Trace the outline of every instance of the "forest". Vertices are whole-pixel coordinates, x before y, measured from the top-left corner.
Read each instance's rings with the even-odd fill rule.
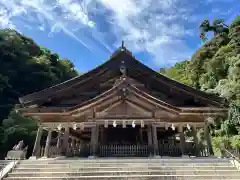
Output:
[[[18,103],[18,97],[29,94],[64,81],[78,75],[71,61],[67,59],[61,59],[58,54],[52,52],[48,49],[38,45],[31,39],[11,29],[2,29],[0,32],[0,125],[0,159],[4,157],[7,151],[11,149],[18,141],[23,140],[29,147],[30,154],[33,146],[37,129],[36,122],[32,119],[23,117],[14,110]],[[177,63],[171,68],[162,69],[158,72],[182,83],[209,93],[214,93],[226,99],[229,104],[229,112],[227,117],[223,119],[213,120],[211,123],[211,131],[214,147],[216,152],[221,146],[236,148],[240,148],[240,15],[230,24],[226,25],[222,19],[215,19],[212,23],[207,20],[203,21],[200,26],[200,36],[199,40],[205,43],[194,53],[190,59]],[[212,32],[214,36],[207,40],[206,33]]]
[[[70,60],[66,59],[60,59],[58,54],[52,53],[49,49],[39,46],[31,39],[22,35],[14,30],[8,29],[2,29],[0,32],[0,124],[3,126],[0,126],[0,155],[4,156],[6,152],[12,148],[18,141],[23,140],[29,147],[29,151],[31,151],[34,141],[37,129],[36,123],[34,120],[22,117],[13,110],[17,105],[19,97],[29,94],[64,81],[76,76],[78,74]]]
[[[222,19],[215,19],[212,23],[205,19],[200,25],[200,40],[204,42],[203,46],[201,47],[194,53],[190,59],[177,63],[173,67],[166,69],[161,69],[161,73],[169,77],[182,83],[203,91],[216,94],[226,99],[229,105],[229,112],[227,117],[223,119],[218,119],[211,122],[211,129],[213,145],[216,151],[221,147],[230,148],[240,148],[240,16],[237,16],[230,25],[226,25]],[[213,36],[208,40],[205,33],[212,32]]]

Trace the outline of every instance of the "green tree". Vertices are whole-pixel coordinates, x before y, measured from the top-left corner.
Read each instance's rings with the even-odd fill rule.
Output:
[[[7,117],[8,114],[14,106],[18,102],[18,98],[24,95],[38,91],[69,79],[77,75],[73,65],[69,60],[65,59],[60,59],[58,54],[52,53],[49,49],[42,47],[38,46],[32,39],[28,38],[14,30],[6,29],[2,29],[0,32],[0,97],[0,124],[3,119]]]
[[[226,99],[230,103],[229,113],[232,115],[223,119],[218,119],[218,124],[214,126],[213,132],[214,130],[216,136],[222,136],[227,135],[231,136],[240,134],[239,121],[240,115],[239,111],[240,101],[240,16],[236,17],[229,27],[223,23],[223,20],[215,20],[211,25],[208,20],[203,21],[200,27],[204,37],[206,32],[213,31],[215,36],[214,36],[195,52],[187,64],[183,62],[180,67],[178,63],[171,68],[169,68],[164,71],[162,70],[163,74],[171,78],[196,88],[207,92],[216,94]],[[183,73],[188,80],[186,81],[182,77]]]
[[[71,61],[66,59],[60,59],[59,55],[50,51],[49,49],[39,46],[31,39],[21,34],[14,30],[6,29],[2,29],[0,32],[0,102],[0,126],[0,145],[0,155],[4,156],[8,150],[12,148],[18,141],[23,140],[29,147],[29,153],[31,150],[34,142],[36,130],[36,123],[33,119],[25,118],[18,114],[13,110],[18,101],[19,97],[38,91],[69,79],[75,77],[77,74]]]
[[[228,27],[229,26],[224,23],[224,20],[220,19],[215,19],[212,24],[212,26],[209,21],[210,20],[205,20],[201,23],[199,27],[200,29],[200,38],[202,41],[206,41],[207,40],[206,35],[206,33],[212,31],[214,34],[214,36],[218,35],[222,35],[224,33],[228,34],[229,30]]]

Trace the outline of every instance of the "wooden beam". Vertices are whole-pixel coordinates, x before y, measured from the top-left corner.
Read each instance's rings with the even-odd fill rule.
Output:
[[[158,74],[158,76],[160,76],[166,80],[163,80],[158,77],[157,76],[157,72],[155,72],[144,65],[143,64],[139,64],[138,68],[136,65],[135,70],[138,69],[141,71],[143,76],[148,77],[148,80],[150,80],[150,78],[156,80],[156,81],[161,83],[165,86],[172,87],[170,88],[177,90],[174,92],[179,92],[180,97],[181,96],[185,95],[180,92],[186,93],[192,96],[202,100],[207,103],[210,104],[220,107],[221,105],[222,104],[210,98],[204,97],[206,96],[206,93],[199,91],[187,86],[182,84],[182,86],[180,89],[179,85],[175,85],[177,84],[181,84],[168,78],[162,75]],[[186,86],[188,90],[185,89]],[[163,87],[161,86],[159,85],[159,87]],[[173,83],[174,81],[174,85]],[[205,95],[203,95],[204,93]],[[194,91],[196,92],[193,92]]]
[[[138,98],[150,103],[151,104],[155,105],[155,106],[165,110],[168,112],[172,112],[173,113],[178,114],[178,111],[174,109],[172,109],[166,106],[160,104],[152,100],[150,100],[150,99],[143,96],[133,91],[131,91],[132,93],[138,97]]]
[[[68,90],[77,86],[81,84],[83,88],[84,86],[84,84],[92,84],[92,83],[97,81],[92,81],[92,79],[101,77],[104,73],[108,72],[109,74],[109,70],[108,68],[102,69],[104,70],[98,72],[91,76],[84,79],[80,80],[74,84],[60,89],[55,91],[56,92],[46,93],[44,95],[44,91],[46,91],[51,88],[49,88],[42,91],[36,92],[35,94],[42,94],[40,97],[34,98],[30,101],[26,103],[23,104],[26,106],[27,106],[34,103],[35,104],[40,104],[44,102],[46,102],[46,100],[58,97],[58,96],[63,94],[64,93]],[[90,83],[88,82],[92,82]],[[30,96],[33,96],[34,94],[33,95]]]
[[[51,96],[51,101],[58,101],[56,102],[62,101],[62,99],[70,98],[72,95],[77,94],[83,92],[89,91],[99,86],[99,85],[107,80],[102,77],[103,76],[96,76],[91,78],[95,80],[93,80],[84,82],[84,83],[74,85],[74,86],[63,91],[61,91]],[[108,77],[115,76],[111,71],[107,71],[106,74],[107,72]]]
[[[151,111],[149,111],[145,109],[141,106],[140,106],[137,104],[131,101],[127,100],[126,101],[127,104],[135,109],[139,110],[139,112],[140,112],[144,115],[151,117]]]
[[[115,107],[115,105],[118,105],[121,101],[120,102],[121,98],[121,97],[117,95],[117,96],[114,97],[109,99],[106,101],[105,101],[97,106],[96,107],[98,113],[101,112],[105,112],[109,110],[113,107]]]

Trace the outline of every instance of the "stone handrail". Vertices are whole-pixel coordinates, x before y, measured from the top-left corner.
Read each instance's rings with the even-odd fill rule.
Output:
[[[226,152],[229,156],[230,155],[231,158],[233,158],[233,160],[230,160],[230,161],[234,167],[235,166],[240,172],[240,161],[239,157],[235,156],[235,155],[225,148],[223,149],[225,153]]]
[[[15,160],[9,161],[7,159],[7,162],[5,166],[1,169],[0,170],[0,179],[2,179],[7,176],[8,173],[12,171],[12,169],[14,169],[17,164],[18,164],[19,160]]]
[[[225,148],[224,147],[224,151],[229,155],[230,155],[231,158],[235,159],[240,162],[240,158],[232,153],[228,150]]]

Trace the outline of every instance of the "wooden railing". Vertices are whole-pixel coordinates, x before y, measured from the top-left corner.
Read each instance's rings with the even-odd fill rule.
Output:
[[[182,154],[180,147],[180,144],[179,143],[173,144],[168,144],[160,142],[158,144],[158,154],[156,155],[165,156],[181,156]]]
[[[90,156],[92,154],[91,145],[88,143],[84,144],[81,144],[69,151],[68,156],[73,156],[86,157]]]
[[[131,145],[126,144],[126,145],[111,144],[109,145],[99,145],[99,156],[102,157],[122,157],[127,156],[142,157],[146,156],[145,157],[149,156],[149,149],[148,145],[141,145],[139,144],[133,145],[129,144]]]
[[[49,149],[48,156],[51,157],[57,157],[63,155],[65,155],[69,157],[75,157],[73,156],[82,157],[86,157],[94,155],[101,157],[131,157],[129,156],[136,157],[147,157],[151,155],[168,156],[173,156],[177,157],[182,155],[182,152],[180,147],[180,143],[172,143],[166,144],[168,143],[162,143],[159,141],[158,145],[158,149],[154,150],[152,146],[151,147],[147,144],[120,144],[122,145],[116,144],[102,144],[98,145],[95,154],[93,151],[90,144],[89,143],[81,144],[75,147],[70,146],[66,149],[64,151],[56,146],[50,146]],[[187,144],[186,145],[184,155],[195,156],[209,156],[209,152],[207,148],[206,147],[202,147],[198,155],[195,148],[191,143]],[[40,156],[43,157],[44,155],[44,147],[42,147],[40,151]]]
[[[49,149],[48,153],[48,157],[54,157],[52,158],[57,157],[61,156],[61,148],[59,148],[56,146],[50,146]],[[41,156],[39,157],[44,157],[44,155],[45,147],[41,147],[39,155]]]
[[[158,141],[158,151],[157,149],[158,154],[156,155],[163,156],[181,156],[182,154],[181,148],[180,146],[180,142],[171,140],[169,141]],[[210,153],[206,147],[202,147],[200,148],[200,152],[198,153],[195,146],[193,142],[186,142],[185,145],[184,154],[182,155],[195,156],[199,156],[204,157],[209,156]]]

